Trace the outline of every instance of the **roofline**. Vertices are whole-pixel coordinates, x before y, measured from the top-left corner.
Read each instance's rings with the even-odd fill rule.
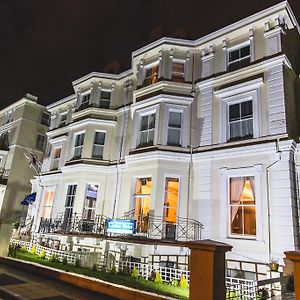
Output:
[[[46,106],[47,110],[53,109],[55,107],[63,104],[70,101],[71,100],[76,99],[76,94],[71,94],[73,95],[70,95],[57,101]]]
[[[190,47],[196,47],[208,42],[211,40],[215,39],[220,36],[224,35],[241,27],[243,27],[258,20],[258,19],[266,17],[270,14],[283,9],[286,9],[292,22],[297,29],[300,35],[300,27],[288,1],[284,1],[265,9],[245,18],[211,33],[195,40],[190,40],[174,38],[164,37],[145,46],[132,52],[132,58],[133,58],[139,55],[156,47],[160,46],[164,44],[169,44]]]
[[[132,73],[132,69],[129,69],[119,74],[113,74],[97,72],[92,72],[72,82],[72,85],[75,86],[89,79],[90,78],[95,77],[108,79],[115,80],[119,80],[126,77],[131,75]]]

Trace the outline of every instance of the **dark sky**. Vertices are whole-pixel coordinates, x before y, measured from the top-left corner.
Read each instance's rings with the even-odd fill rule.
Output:
[[[0,99],[0,109],[19,99],[27,92],[31,93],[39,97],[39,103],[49,104],[73,93],[72,86],[72,81],[93,71],[105,72],[121,72],[130,68],[131,58],[131,52],[163,36],[196,39],[268,7],[280,2],[275,0],[147,0],[14,0],[0,0],[0,82],[1,86]],[[300,16],[300,0],[289,0],[290,4],[299,22]]]

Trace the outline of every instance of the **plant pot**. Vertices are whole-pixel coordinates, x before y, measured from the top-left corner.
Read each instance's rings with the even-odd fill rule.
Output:
[[[278,263],[269,263],[269,267],[271,271],[278,271],[279,265]]]

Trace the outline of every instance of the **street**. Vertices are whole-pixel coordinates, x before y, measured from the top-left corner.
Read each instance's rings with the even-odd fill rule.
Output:
[[[13,300],[17,299],[22,300],[36,299],[43,300],[71,300],[75,299],[82,300],[86,299],[93,300],[114,300],[115,298],[101,294],[89,291],[83,289],[57,280],[51,279],[32,273],[27,272],[24,270],[20,270],[4,264],[0,263],[0,299],[9,300]]]

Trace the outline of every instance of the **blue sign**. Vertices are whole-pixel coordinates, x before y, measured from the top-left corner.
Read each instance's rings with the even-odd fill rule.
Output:
[[[107,232],[110,233],[129,234],[134,234],[136,230],[136,221],[134,220],[124,220],[112,219],[108,219],[107,224]]]

